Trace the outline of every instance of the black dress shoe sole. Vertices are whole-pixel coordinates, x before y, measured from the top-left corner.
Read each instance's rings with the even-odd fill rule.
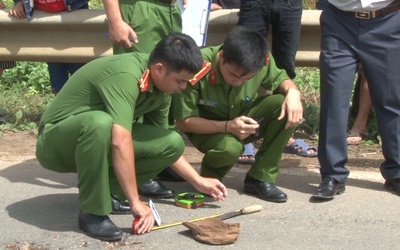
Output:
[[[345,191],[345,187],[344,185],[340,187],[339,187],[335,194],[331,196],[324,195],[320,194],[314,194],[313,193],[312,198],[324,200],[329,200],[333,199],[335,195],[340,195],[344,193]]]
[[[267,198],[262,195],[259,191],[259,190],[251,186],[246,186],[245,184],[244,189],[244,193],[255,195],[259,198],[260,198],[267,201],[280,203],[288,201],[287,200],[287,198],[275,199]]]
[[[89,237],[97,239],[104,241],[118,241],[122,239],[122,233],[121,236],[107,237],[106,236],[102,237],[90,234],[83,225],[79,222],[79,228],[86,233]]]

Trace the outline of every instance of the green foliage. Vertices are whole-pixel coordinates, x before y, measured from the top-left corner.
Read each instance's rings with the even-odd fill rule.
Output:
[[[51,90],[46,63],[24,62],[17,62],[17,67],[12,68],[4,71],[3,75],[0,79],[0,137],[3,131],[8,130],[16,131],[21,130],[30,130],[36,127],[36,122],[38,122],[48,103],[52,101],[54,97]]]
[[[103,9],[103,4],[102,0],[90,0],[89,3],[89,8],[92,9]]]
[[[38,62],[17,62],[17,66],[13,68],[6,70],[3,75],[0,79],[1,86],[6,88],[2,90],[7,90],[13,92],[17,92],[20,90],[25,90],[25,96],[40,94],[51,93],[50,81],[46,63]]]
[[[305,119],[303,123],[299,125],[299,128],[306,132],[310,134],[317,134],[319,127],[319,115],[320,111],[319,106],[320,101],[319,98],[320,83],[319,76],[319,68],[305,67],[303,68],[297,68],[295,82],[297,86],[302,94],[302,99],[304,111],[303,115]]]
[[[303,9],[308,10],[315,9],[316,7],[316,2],[317,4],[318,0],[304,0],[302,1],[303,3]]]
[[[2,1],[5,5],[7,8],[10,8],[15,5],[14,4],[13,0],[2,0]]]

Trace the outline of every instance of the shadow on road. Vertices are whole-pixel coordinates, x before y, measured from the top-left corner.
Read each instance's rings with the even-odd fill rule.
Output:
[[[11,166],[4,169],[0,170],[0,176],[5,178],[12,183],[24,183],[41,186],[52,188],[62,189],[66,189],[77,186],[77,181],[76,174],[72,173],[59,173],[44,169],[40,165],[36,159],[31,159]]]
[[[12,204],[6,207],[9,216],[14,219],[19,221],[45,230],[62,232],[63,231],[78,231],[77,222],[77,216],[79,212],[78,199],[78,194],[50,194],[48,195],[43,195],[20,201]]]

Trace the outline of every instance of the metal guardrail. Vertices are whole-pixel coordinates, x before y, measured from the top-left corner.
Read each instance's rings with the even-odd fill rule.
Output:
[[[72,12],[51,13],[35,10],[33,18],[30,22],[27,20],[19,20],[9,16],[7,9],[0,11],[0,60],[31,61],[60,62],[87,62],[96,58],[112,54],[111,41],[103,35],[108,31],[108,24],[104,10],[79,10]],[[302,27],[299,47],[296,58],[296,66],[318,66],[320,34],[319,23],[320,11],[316,10],[303,10]],[[216,45],[222,43],[229,30],[236,25],[238,18],[238,9],[229,10],[225,9],[211,12],[208,30],[207,41],[207,45]]]

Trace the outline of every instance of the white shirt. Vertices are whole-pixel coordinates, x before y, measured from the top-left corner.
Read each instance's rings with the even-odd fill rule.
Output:
[[[328,2],[335,6],[335,7],[344,11],[373,11],[384,8],[394,1],[395,0],[328,0]]]

